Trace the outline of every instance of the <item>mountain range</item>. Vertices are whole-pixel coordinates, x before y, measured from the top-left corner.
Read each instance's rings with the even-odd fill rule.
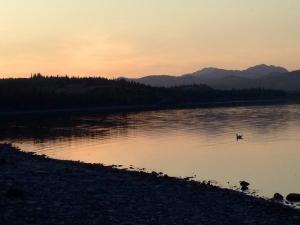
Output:
[[[196,72],[182,75],[181,76],[157,75],[148,76],[136,79],[130,79],[133,81],[144,84],[157,87],[170,87],[188,85],[194,85],[205,84],[213,88],[222,90],[239,89],[261,88],[268,89],[291,91],[300,91],[300,70],[291,72],[282,67],[262,64],[262,65],[253,66],[245,70],[228,70],[216,68],[205,68]]]

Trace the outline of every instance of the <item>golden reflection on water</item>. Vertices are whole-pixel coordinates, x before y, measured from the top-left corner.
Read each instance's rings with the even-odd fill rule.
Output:
[[[285,195],[291,192],[300,192],[300,105],[287,105],[285,106],[259,106],[228,108],[196,109],[184,110],[170,110],[154,112],[131,113],[121,115],[80,117],[75,125],[62,127],[60,129],[70,131],[50,138],[44,137],[40,139],[34,136],[24,138],[16,137],[13,141],[25,150],[34,151],[60,159],[80,160],[85,162],[123,165],[127,167],[131,166],[163,172],[173,176],[189,176],[196,175],[198,180],[215,180],[221,185],[227,186],[228,181],[230,186],[237,185],[240,180],[246,180],[250,182],[252,188],[258,190],[259,194],[271,197],[276,191]],[[234,135],[238,132],[244,134],[245,140],[237,142]],[[82,129],[79,133],[75,132],[76,129]],[[54,127],[58,126],[54,123]]]

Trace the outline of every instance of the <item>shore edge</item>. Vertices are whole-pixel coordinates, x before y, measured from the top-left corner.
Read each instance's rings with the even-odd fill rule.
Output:
[[[101,164],[89,164],[80,162],[51,159],[47,157],[25,152],[8,144],[0,144],[0,155],[1,173],[0,180],[2,187],[0,194],[0,209],[3,213],[0,219],[0,223],[8,225],[21,223],[25,225],[30,224],[153,224],[263,224],[300,224],[300,211],[276,202],[246,195],[240,192],[186,179],[171,177],[156,172],[148,173],[141,171],[130,171],[112,166],[105,166]]]

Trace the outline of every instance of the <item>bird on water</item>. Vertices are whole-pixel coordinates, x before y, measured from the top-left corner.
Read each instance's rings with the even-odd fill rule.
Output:
[[[243,139],[243,135],[239,134],[236,134],[236,140],[239,141],[237,140],[242,140]]]

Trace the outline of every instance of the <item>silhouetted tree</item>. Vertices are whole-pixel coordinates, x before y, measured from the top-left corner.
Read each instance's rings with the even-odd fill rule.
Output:
[[[248,100],[278,98],[285,98],[288,94],[282,91],[258,89],[242,90],[228,90],[230,91],[215,90],[205,85],[201,85],[185,86],[169,88],[160,88],[147,86],[123,79],[118,79],[112,80],[100,77],[94,78],[80,78],[64,76],[63,77],[55,76],[43,76],[41,73],[31,74],[31,78],[9,79],[0,79],[0,105],[1,109],[35,109],[58,108],[83,107],[118,106],[123,105],[147,105],[151,104],[160,105],[173,105],[187,103],[197,103],[214,101],[237,100]]]

